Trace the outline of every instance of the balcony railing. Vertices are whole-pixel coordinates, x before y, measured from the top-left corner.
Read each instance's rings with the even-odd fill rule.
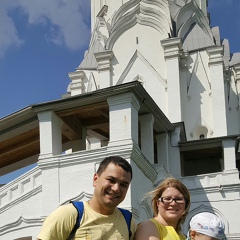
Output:
[[[42,181],[41,176],[41,171],[38,166],[37,166],[11,182],[5,185],[0,188],[0,209],[9,203],[29,192],[34,189],[40,186]]]

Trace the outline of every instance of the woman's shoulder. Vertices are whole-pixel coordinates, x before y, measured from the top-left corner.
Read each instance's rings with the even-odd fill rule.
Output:
[[[159,239],[158,235],[159,237],[158,231],[155,225],[152,221],[152,219],[151,219],[144,221],[140,223],[137,225],[137,229],[135,234],[135,238],[133,239],[139,239],[137,240],[146,239],[150,239],[150,235],[151,237],[151,239]]]
[[[147,219],[149,220],[146,220],[138,224],[138,227],[142,227],[151,226],[153,225],[153,223],[152,219]]]

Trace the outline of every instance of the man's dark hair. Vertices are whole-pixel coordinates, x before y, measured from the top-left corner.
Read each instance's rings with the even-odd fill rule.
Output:
[[[100,175],[101,175],[102,171],[103,173],[107,167],[110,163],[114,163],[112,164],[117,165],[119,166],[127,172],[130,172],[131,178],[132,180],[132,168],[128,161],[123,158],[119,156],[110,156],[108,157],[107,157],[101,162],[97,171],[97,174]]]

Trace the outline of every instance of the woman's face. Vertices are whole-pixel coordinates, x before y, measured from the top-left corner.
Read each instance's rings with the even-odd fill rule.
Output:
[[[170,225],[176,225],[176,224],[182,216],[185,210],[186,203],[177,203],[174,201],[173,201],[170,203],[164,203],[159,200],[157,203],[158,209],[158,213],[164,221]],[[184,195],[179,191],[176,188],[170,187],[163,192],[161,197],[168,197],[176,199],[184,199]]]

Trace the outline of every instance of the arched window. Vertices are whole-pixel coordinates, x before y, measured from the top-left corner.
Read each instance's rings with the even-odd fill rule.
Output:
[[[205,135],[204,134],[200,134],[199,138],[200,140],[205,139]]]

